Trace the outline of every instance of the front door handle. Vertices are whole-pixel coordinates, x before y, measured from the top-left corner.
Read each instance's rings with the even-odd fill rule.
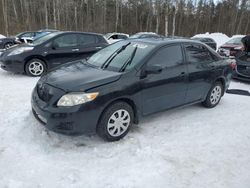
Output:
[[[183,77],[187,74],[185,72],[181,72],[180,77]]]
[[[72,49],[73,52],[78,52],[80,50],[78,49]]]

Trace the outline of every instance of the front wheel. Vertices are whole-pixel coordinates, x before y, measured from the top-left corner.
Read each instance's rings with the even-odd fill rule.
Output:
[[[33,59],[31,60],[27,63],[25,67],[25,72],[26,70],[27,75],[35,77],[37,76],[41,76],[45,71],[46,73],[46,66],[44,62],[42,60],[38,59]]]
[[[220,101],[223,94],[223,87],[221,83],[222,82],[216,82],[212,87],[208,93],[208,94],[205,101],[201,104],[204,104],[202,105],[208,108],[212,108],[216,106]]]
[[[132,110],[131,106],[124,102],[117,102],[108,107],[104,112],[101,117],[97,127],[97,134],[105,140],[110,141],[117,141],[126,136],[133,121],[134,117],[133,108]]]
[[[13,47],[13,43],[9,42],[8,42],[4,45],[4,49],[9,49],[12,45]]]

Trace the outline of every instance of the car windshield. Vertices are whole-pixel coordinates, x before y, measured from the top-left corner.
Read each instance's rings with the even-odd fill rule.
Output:
[[[44,36],[40,37],[36,39],[32,42],[32,45],[37,46],[35,45],[39,45],[47,41],[57,35],[59,34],[56,32],[53,33],[51,33]]]
[[[242,44],[241,39],[243,38],[240,37],[238,38],[234,38],[230,40],[227,42],[225,43],[228,44],[237,45],[241,45]]]
[[[155,45],[150,44],[141,42],[137,42],[121,41],[107,47],[101,50],[92,56],[87,60],[87,63],[99,68],[106,69],[114,71],[121,71],[121,70],[128,61],[130,63],[125,67],[124,71],[129,70],[139,63],[155,46]]]

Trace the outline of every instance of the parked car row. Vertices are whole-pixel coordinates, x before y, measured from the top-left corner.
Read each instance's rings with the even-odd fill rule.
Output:
[[[103,36],[99,34],[78,32],[53,32],[35,40],[31,43],[23,44],[10,48],[1,54],[0,59],[1,68],[7,71],[22,73],[25,73],[30,76],[41,76],[45,72],[55,67],[68,62],[76,60],[83,59],[89,57],[96,52],[108,45],[107,41],[105,40]]]

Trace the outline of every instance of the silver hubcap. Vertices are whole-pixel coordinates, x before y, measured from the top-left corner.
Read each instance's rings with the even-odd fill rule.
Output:
[[[11,47],[13,45],[9,44],[6,44],[5,47],[7,49]]]
[[[128,112],[126,110],[122,109],[113,113],[111,117],[109,118],[108,123],[107,129],[109,134],[114,137],[117,137],[123,134],[128,129],[130,122],[130,116]]]
[[[29,71],[32,75],[37,76],[41,75],[43,73],[44,69],[44,68],[41,62],[35,61],[31,63],[30,64],[28,68],[29,68]]]
[[[211,93],[210,100],[212,105],[213,104],[214,105],[218,103],[221,97],[222,91],[221,87],[220,86],[216,86],[216,88],[215,86]]]

